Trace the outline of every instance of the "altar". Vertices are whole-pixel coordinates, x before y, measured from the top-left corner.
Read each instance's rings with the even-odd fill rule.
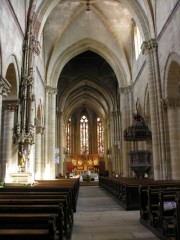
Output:
[[[82,155],[78,154],[74,154],[69,156],[68,161],[66,161],[66,171],[69,173],[73,173],[75,175],[80,175],[86,171],[88,170],[86,169],[92,170],[94,172],[98,172],[99,170],[99,155],[97,154]]]

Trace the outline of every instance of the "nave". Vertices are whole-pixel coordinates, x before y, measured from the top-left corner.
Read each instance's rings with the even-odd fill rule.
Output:
[[[142,240],[154,240],[158,239],[153,233],[146,229],[143,225],[139,223],[139,211],[126,211],[113,199],[102,189],[98,186],[81,186],[80,188],[77,205],[77,211],[74,215],[74,223],[71,240],[135,240],[133,239]]]

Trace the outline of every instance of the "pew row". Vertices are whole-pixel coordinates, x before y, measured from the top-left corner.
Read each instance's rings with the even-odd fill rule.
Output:
[[[168,240],[166,239],[176,240],[180,240],[180,228],[179,219],[180,215],[179,206],[180,184],[179,186],[175,184],[174,186],[164,185],[155,185],[157,186],[152,185],[140,187],[139,192],[140,190],[140,222],[150,230],[161,239]]]
[[[57,181],[51,180],[53,181],[48,181],[39,184],[37,183],[32,186],[7,186],[0,189],[0,203],[1,207],[0,210],[0,214],[3,212],[8,214],[8,209],[10,209],[10,214],[14,211],[20,213],[24,213],[28,214],[31,210],[33,211],[37,210],[38,213],[43,213],[41,212],[47,211],[48,213],[55,214],[55,210],[50,210],[50,206],[56,206],[56,211],[58,218],[56,215],[56,234],[58,231],[58,239],[64,239],[62,238],[70,239],[71,234],[73,225],[73,214],[76,210],[76,205],[78,193],[78,180],[74,181],[67,181],[67,186],[65,181]],[[59,213],[58,209],[63,212]]]
[[[15,213],[15,214],[9,213],[11,214],[0,214],[0,238],[3,239],[9,240],[14,238],[16,239],[25,240],[23,239],[29,240],[33,239],[34,240],[54,240],[58,239],[56,235],[56,226],[55,217],[52,215],[41,215],[33,214],[25,215],[27,214],[20,215]]]

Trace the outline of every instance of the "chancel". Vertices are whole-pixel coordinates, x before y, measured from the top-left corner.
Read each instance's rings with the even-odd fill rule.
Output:
[[[63,216],[65,210],[66,200],[74,206],[78,199],[79,186],[91,186],[103,188],[118,201],[122,210],[140,210],[141,223],[160,237],[177,237],[179,209],[180,153],[180,116],[179,112],[180,102],[180,0],[37,0],[0,0],[0,191],[13,190],[13,186],[19,186],[23,192],[23,187],[41,188],[53,185],[54,190],[50,198],[55,198],[57,191],[68,192],[70,187],[72,192],[62,200],[58,213]],[[65,216],[65,220],[56,222],[63,224],[60,237],[69,237],[73,222],[73,215]],[[48,218],[49,227],[43,237],[48,240],[48,235],[56,235],[53,229],[56,224],[54,219]],[[163,206],[177,206],[171,211],[165,212]],[[134,232],[128,239],[139,238]],[[169,186],[174,192],[169,193],[165,186]],[[50,194],[48,187],[43,195]],[[74,193],[77,199],[70,199]],[[98,239],[105,239],[106,234]],[[113,239],[121,239],[114,235]],[[0,211],[0,226],[2,216]],[[2,205],[5,200],[1,199]],[[153,200],[149,199],[152,195]]]

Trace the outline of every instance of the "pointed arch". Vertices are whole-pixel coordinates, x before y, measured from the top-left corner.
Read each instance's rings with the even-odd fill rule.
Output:
[[[46,84],[56,87],[59,75],[66,63],[72,58],[81,53],[89,50],[98,54],[106,60],[115,72],[119,85],[123,87],[128,85],[126,79],[130,80],[130,75],[129,71],[124,64],[123,60],[119,63],[118,59],[115,57],[113,53],[108,50],[106,46],[94,40],[90,39],[84,39],[75,44],[74,44],[61,54],[56,60],[53,64],[53,67],[49,68],[49,71],[47,75],[47,79],[50,81]]]

